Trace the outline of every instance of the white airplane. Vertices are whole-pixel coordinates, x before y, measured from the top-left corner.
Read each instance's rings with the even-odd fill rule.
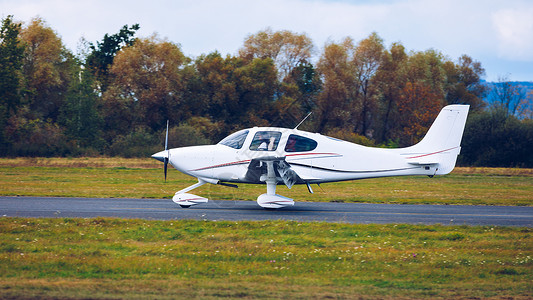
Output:
[[[276,194],[277,184],[285,184],[289,189],[295,184],[306,184],[309,192],[313,193],[312,184],[382,177],[413,175],[444,175],[450,173],[455,166],[470,105],[450,105],[443,108],[423,139],[415,145],[404,148],[391,149],[367,147],[319,134],[293,129],[270,127],[256,127],[242,130],[229,135],[217,144],[167,149],[168,139],[168,121],[165,150],[152,155],[156,159],[164,162],[165,181],[167,174],[167,164],[170,163],[175,169],[198,179],[198,183],[176,192],[173,198],[174,202],[185,208],[202,203],[206,203],[208,199],[188,192],[207,183],[238,187],[233,183],[266,184],[266,193],[259,196],[256,201],[262,208],[273,209],[294,205],[293,199]]]

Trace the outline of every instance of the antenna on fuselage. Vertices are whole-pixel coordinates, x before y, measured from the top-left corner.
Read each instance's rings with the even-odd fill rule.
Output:
[[[302,120],[303,121],[301,121],[296,125],[294,129],[296,129],[309,117],[312,113],[312,111],[308,113]]]

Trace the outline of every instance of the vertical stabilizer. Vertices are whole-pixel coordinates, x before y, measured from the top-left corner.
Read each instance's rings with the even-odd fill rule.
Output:
[[[443,108],[423,139],[418,144],[404,149],[404,154],[410,164],[438,164],[438,170],[435,175],[440,175],[447,174],[452,171],[455,166],[457,157],[460,152],[460,145],[464,130],[469,109],[469,105],[450,105]]]

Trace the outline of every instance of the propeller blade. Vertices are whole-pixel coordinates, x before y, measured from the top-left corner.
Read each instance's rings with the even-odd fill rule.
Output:
[[[169,120],[167,120],[166,132],[165,145],[165,150],[168,150],[168,134],[169,124]]]
[[[168,160],[169,161],[168,157],[165,157],[164,160],[164,169],[165,183],[167,179]]]
[[[168,136],[169,120],[167,120],[166,136],[165,141],[165,146],[166,156],[164,159],[164,169],[165,183],[167,179],[167,173],[169,158],[170,153],[168,149]]]

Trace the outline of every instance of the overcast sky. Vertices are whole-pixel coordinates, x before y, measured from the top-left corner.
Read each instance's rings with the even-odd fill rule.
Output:
[[[174,1],[152,0],[148,1],[132,0],[0,0],[0,16],[14,15],[15,20],[26,22],[39,15],[61,36],[64,44],[75,53],[81,36],[91,42],[100,41],[105,33],[114,34],[124,25],[141,24],[137,36],[147,37],[156,32],[159,36],[179,44],[186,55],[193,57],[212,52],[216,50],[223,54],[236,54],[246,36],[268,27],[274,30],[289,30],[299,33],[306,33],[314,41],[317,57],[327,41],[338,41],[348,36],[357,41],[365,38],[374,31],[384,39],[387,48],[394,42],[401,42],[407,50],[420,51],[432,48],[455,60],[464,53],[481,62],[486,71],[486,81],[496,81],[503,75],[514,81],[533,81],[533,1],[507,0],[503,1],[487,0],[383,0],[379,1],[361,0],[256,0],[178,0]]]

